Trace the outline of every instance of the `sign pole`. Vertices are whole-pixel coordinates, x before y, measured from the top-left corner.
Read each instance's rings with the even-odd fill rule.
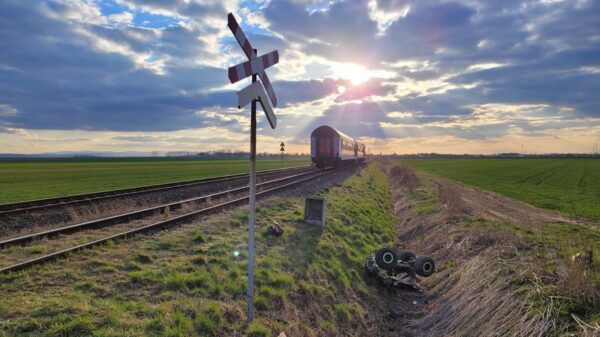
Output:
[[[279,54],[277,49],[262,56],[257,56],[257,50],[253,48],[232,13],[228,13],[228,27],[249,60],[228,69],[228,78],[232,84],[252,75],[252,84],[237,92],[239,109],[251,103],[250,151],[249,210],[248,254],[247,297],[247,314],[248,323],[252,323],[254,316],[254,308],[253,304],[254,294],[254,272],[255,250],[255,212],[256,190],[256,114],[257,102],[259,102],[272,129],[276,129],[277,121],[273,108],[277,106],[277,98],[265,70],[265,69],[279,62]]]
[[[251,103],[251,114],[250,157],[250,171],[249,194],[249,229],[248,252],[248,274],[247,295],[248,323],[253,322],[254,312],[253,302],[254,294],[254,259],[255,223],[255,204],[256,182],[256,104],[257,102],[255,98]],[[257,79],[257,75],[253,73],[252,78],[253,84]],[[255,54],[258,52],[254,49]]]

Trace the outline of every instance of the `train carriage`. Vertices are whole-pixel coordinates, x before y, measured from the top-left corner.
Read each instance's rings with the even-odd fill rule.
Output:
[[[330,166],[337,167],[341,166],[345,164],[365,160],[366,149],[364,144],[358,143],[353,139],[340,131],[325,125],[317,128],[311,133],[311,157],[312,161],[316,166],[321,168]]]

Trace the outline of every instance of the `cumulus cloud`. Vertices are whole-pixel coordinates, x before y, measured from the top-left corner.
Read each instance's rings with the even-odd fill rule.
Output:
[[[18,112],[19,111],[15,108],[9,105],[5,104],[0,104],[0,116],[9,117],[16,116]]]
[[[0,134],[26,137],[20,130],[72,130],[138,132],[176,132],[187,129],[230,130],[232,136],[247,132],[247,114],[235,108],[235,92],[249,81],[232,86],[227,81],[226,68],[246,59],[226,25],[226,13],[234,11],[251,41],[261,54],[277,48],[281,54],[280,63],[268,71],[279,99],[280,128],[272,132],[261,117],[259,126],[267,137],[281,137],[301,145],[313,127],[328,123],[353,136],[371,140],[375,146],[384,146],[378,141],[410,138],[453,139],[489,142],[524,134],[545,137],[546,133],[600,126],[600,46],[600,3],[596,1],[441,1],[352,0],[325,2],[279,0],[255,3],[235,1],[155,1],[127,0],[91,1],[80,0],[35,2],[8,0],[0,2]],[[138,133],[111,140],[120,146],[136,143],[162,144],[168,139]],[[351,82],[352,74],[340,74],[347,64],[355,64],[363,68],[364,81]],[[589,138],[599,137],[590,131]]]

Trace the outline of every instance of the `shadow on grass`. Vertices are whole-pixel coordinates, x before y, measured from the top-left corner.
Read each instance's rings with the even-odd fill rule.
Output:
[[[317,248],[323,233],[323,227],[316,225],[311,225],[300,221],[296,221],[296,230],[289,236],[287,244],[283,254],[292,264],[292,269],[299,275],[304,277],[309,267],[312,263],[317,253]]]

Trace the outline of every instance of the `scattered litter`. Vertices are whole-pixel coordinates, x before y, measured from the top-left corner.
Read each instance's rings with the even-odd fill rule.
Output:
[[[273,220],[273,224],[269,227],[269,232],[274,235],[276,236],[280,236],[282,235],[284,231],[282,227],[278,222],[274,221]]]
[[[587,252],[581,253],[577,253],[571,257],[572,261],[582,263],[587,266],[585,267],[590,267],[593,263],[593,249],[589,249],[585,251]]]

